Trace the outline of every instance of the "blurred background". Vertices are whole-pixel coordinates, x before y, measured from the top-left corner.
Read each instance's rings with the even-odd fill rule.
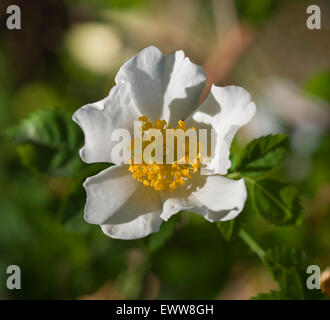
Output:
[[[232,151],[256,137],[271,133],[286,133],[290,135],[291,151],[280,173],[289,181],[296,183],[300,191],[303,205],[303,222],[297,227],[275,228],[252,214],[246,227],[254,238],[266,248],[280,245],[303,249],[323,271],[330,265],[330,172],[329,168],[330,152],[329,112],[330,94],[330,1],[276,0],[17,0],[0,0],[0,122],[1,127],[0,188],[0,299],[119,299],[248,299],[260,292],[278,288],[256,256],[238,239],[228,245],[215,225],[194,214],[181,214],[163,226],[159,235],[141,240],[128,241],[114,240],[104,236],[99,227],[83,222],[83,208],[86,196],[81,184],[82,178],[98,172],[107,165],[86,165],[81,162],[77,151],[82,144],[79,128],[74,125],[81,142],[70,149],[70,166],[46,168],[52,152],[62,152],[63,145],[41,150],[28,143],[16,145],[4,132],[38,110],[55,107],[70,114],[82,105],[102,99],[114,84],[114,77],[122,63],[146,46],[155,45],[165,54],[182,49],[191,60],[205,68],[209,81],[221,85],[241,85],[249,91],[258,108],[254,121],[238,133]],[[19,5],[22,13],[22,30],[6,29],[6,8],[12,4]],[[20,265],[22,273],[22,290],[6,289],[7,265]],[[321,7],[321,30],[308,30],[306,26],[306,9],[312,3]],[[37,153],[39,164],[32,167],[30,159]]]

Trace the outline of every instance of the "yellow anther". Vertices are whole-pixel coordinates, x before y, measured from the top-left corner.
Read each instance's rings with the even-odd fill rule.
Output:
[[[186,130],[186,125],[184,121],[183,120],[179,120],[178,123],[179,127],[182,129]]]
[[[138,119],[139,121],[144,122],[148,122],[148,118],[145,116],[140,116]]]
[[[130,165],[128,169],[132,174],[132,177],[147,187],[151,187],[158,191],[172,191],[185,183],[187,179],[191,178],[191,175],[197,172],[200,165],[200,155],[197,151],[197,158],[191,163],[189,163],[189,143],[185,142],[185,155],[180,160],[175,157],[175,161],[171,164],[166,164],[166,152],[163,153],[163,164],[152,163],[145,158],[142,164],[134,164],[134,155],[129,162]],[[165,120],[157,119],[154,123],[150,122],[146,116],[140,116],[138,120],[144,123],[141,127],[142,134],[149,129],[160,129],[163,136],[163,140],[165,143],[164,149],[166,149],[166,132],[165,128],[171,128],[170,124],[166,127],[167,123]],[[179,129],[187,130],[186,123],[180,119],[177,126],[174,130]],[[142,141],[142,149],[148,146],[152,141]],[[134,139],[132,139],[131,146],[132,151],[134,154]],[[197,148],[199,151],[199,144]]]

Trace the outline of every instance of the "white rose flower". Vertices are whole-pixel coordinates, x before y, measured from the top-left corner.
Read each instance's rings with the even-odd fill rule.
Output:
[[[248,123],[253,116],[256,108],[247,91],[237,86],[218,87],[214,85],[205,101],[198,107],[200,97],[206,83],[206,76],[202,67],[195,65],[180,51],[165,56],[156,48],[151,46],[143,50],[124,64],[120,69],[115,79],[116,84],[105,99],[82,107],[74,113],[73,120],[83,129],[85,136],[85,144],[80,151],[81,158],[88,163],[101,162],[116,164],[94,176],[87,178],[84,184],[87,194],[84,218],[88,223],[100,225],[104,233],[112,238],[123,239],[132,239],[141,238],[158,231],[163,221],[167,221],[171,216],[183,210],[187,210],[195,212],[211,222],[234,219],[243,209],[247,196],[246,186],[243,179],[233,180],[224,177],[231,165],[229,158],[231,143],[235,134],[240,127]],[[112,159],[112,150],[117,143],[110,140],[114,130],[124,128],[133,134],[133,122],[140,119],[149,127],[164,128],[168,124],[179,124],[181,128],[189,127],[214,129],[215,135],[215,144],[211,159],[203,168],[208,174],[202,175],[197,165],[188,167],[180,165],[124,164]],[[155,172],[165,173],[156,176]]]

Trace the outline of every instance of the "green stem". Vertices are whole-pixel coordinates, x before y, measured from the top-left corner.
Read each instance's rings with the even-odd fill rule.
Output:
[[[236,177],[241,177],[239,173],[236,172],[230,173],[225,176],[231,179],[238,178]]]
[[[241,229],[239,233],[239,237],[246,243],[251,250],[257,254],[259,258],[263,261],[264,259],[265,252],[251,236],[243,229]]]

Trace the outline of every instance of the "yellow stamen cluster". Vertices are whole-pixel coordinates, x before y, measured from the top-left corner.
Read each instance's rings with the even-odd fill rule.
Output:
[[[137,119],[142,122],[142,136],[148,129],[158,129],[161,131],[163,139],[163,164],[151,163],[148,160],[148,164],[143,158],[142,164],[134,164],[134,155],[130,162],[129,170],[132,174],[133,178],[144,184],[144,186],[151,187],[159,191],[172,191],[185,183],[187,179],[191,178],[192,174],[196,173],[200,165],[200,155],[197,149],[197,155],[193,162],[194,163],[189,163],[189,144],[187,140],[185,140],[185,155],[184,159],[177,159],[176,151],[174,154],[174,160],[172,164],[166,164],[166,129],[172,128],[170,124],[166,127],[167,123],[165,120],[156,120],[155,123],[148,121],[147,117],[143,116]],[[181,129],[185,132],[187,130],[185,122],[180,119],[177,126],[174,130]],[[142,150],[152,142],[150,141],[146,141],[142,140]],[[131,148],[134,154],[134,139],[132,139]],[[176,143],[175,145],[175,151],[176,149]]]

